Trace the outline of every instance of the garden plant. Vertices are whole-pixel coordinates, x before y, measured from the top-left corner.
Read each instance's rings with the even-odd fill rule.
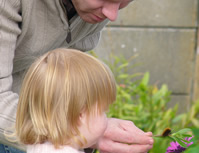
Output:
[[[122,56],[117,56],[111,55],[111,61],[104,61],[108,64],[115,76],[117,84],[117,97],[115,103],[112,104],[107,115],[109,117],[113,117],[133,121],[135,125],[144,131],[151,131],[154,135],[161,135],[165,128],[170,128],[170,133],[166,136],[154,137],[155,142],[152,150],[150,150],[150,153],[163,153],[168,152],[173,146],[180,149],[172,152],[177,153],[183,152],[190,153],[199,153],[199,147],[198,142],[199,136],[199,122],[198,118],[199,112],[199,102],[194,102],[189,112],[187,112],[180,114],[178,112],[178,107],[177,103],[174,107],[168,107],[168,103],[171,99],[171,92],[165,84],[158,87],[158,85],[150,85],[149,82],[150,78],[150,74],[147,72],[143,74],[139,73],[133,74],[129,74],[129,69],[136,65],[130,65],[130,60],[134,58],[126,59]]]

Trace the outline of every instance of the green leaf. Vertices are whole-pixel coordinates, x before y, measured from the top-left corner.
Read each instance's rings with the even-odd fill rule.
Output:
[[[186,150],[185,153],[198,153],[199,151],[199,145],[197,146]]]
[[[175,136],[169,136],[172,137],[177,143],[178,141],[179,145],[185,148],[187,148],[187,145],[181,141],[183,140]]]
[[[141,84],[146,86],[148,84],[149,80],[149,73],[148,72],[146,73],[145,74],[141,82]]]
[[[186,117],[186,116],[185,112],[184,114],[181,114],[175,117],[172,121],[174,123],[180,122],[182,119]]]
[[[193,134],[196,139],[199,139],[199,129],[192,129]]]
[[[125,63],[121,64],[118,68],[118,69],[122,69],[128,66],[130,64],[128,63]]]
[[[188,134],[180,134],[184,137],[192,137],[192,135]]]
[[[129,75],[127,74],[120,74],[118,77],[118,78],[123,79],[125,79],[129,77]]]
[[[182,129],[177,132],[173,133],[174,135],[177,134],[184,134],[188,132],[191,132],[191,129],[189,128],[185,128],[183,129]]]
[[[194,118],[191,119],[193,120],[191,120],[193,124],[197,127],[199,127],[199,120],[198,120]]]

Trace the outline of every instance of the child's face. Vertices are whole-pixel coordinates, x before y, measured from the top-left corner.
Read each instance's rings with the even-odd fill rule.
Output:
[[[89,147],[95,144],[103,135],[107,127],[108,120],[106,115],[105,112],[100,114],[96,113],[94,116],[90,116],[88,119],[88,123],[87,120],[86,115],[82,115],[80,121],[81,119],[82,123],[80,127],[79,128],[81,134],[86,138],[87,142],[87,144],[83,147],[85,148]]]

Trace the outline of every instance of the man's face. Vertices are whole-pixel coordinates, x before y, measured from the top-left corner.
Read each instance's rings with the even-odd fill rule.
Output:
[[[82,19],[87,22],[90,23],[94,24],[97,23],[104,21],[105,19],[109,19],[111,21],[115,21],[117,18],[118,13],[119,9],[121,9],[127,6],[132,0],[72,0],[74,6],[77,12]]]

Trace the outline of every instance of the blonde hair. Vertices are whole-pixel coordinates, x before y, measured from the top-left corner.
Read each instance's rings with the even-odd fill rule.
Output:
[[[21,143],[28,144],[42,143],[48,141],[52,142],[56,147],[70,143],[69,140],[77,135],[83,137],[81,133],[78,130],[79,120],[79,116],[82,111],[86,111],[90,116],[93,112],[93,106],[98,106],[100,113],[107,109],[109,105],[115,101],[116,95],[116,89],[114,77],[109,68],[103,63],[97,59],[87,54],[77,50],[67,49],[62,49],[60,48],[47,53],[34,62],[29,69],[24,79],[21,90],[17,109],[16,124],[16,133]],[[83,143],[79,140],[78,144],[82,145]]]

